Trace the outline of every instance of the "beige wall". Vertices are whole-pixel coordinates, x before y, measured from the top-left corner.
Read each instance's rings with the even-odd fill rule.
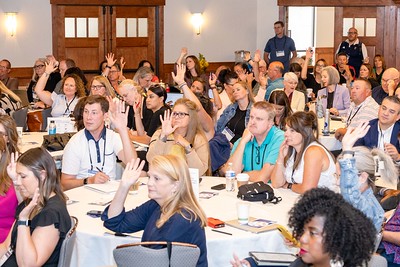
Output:
[[[209,61],[234,61],[233,51],[243,49],[253,51],[258,48],[262,50],[268,38],[273,37],[273,23],[278,17],[278,9],[276,0],[205,0],[201,1],[189,0],[166,0],[165,15],[165,41],[164,45],[165,51],[164,63],[173,63],[179,55],[180,48],[184,46],[189,47],[189,52],[194,54],[203,53]],[[8,58],[15,67],[23,67],[32,66],[35,59],[52,53],[52,45],[51,8],[49,0],[16,0],[10,1],[0,0],[0,41],[1,45],[0,58]],[[6,36],[5,27],[5,17],[4,13],[12,11],[18,12],[18,18],[17,33],[15,37]],[[190,16],[192,12],[202,12],[205,20],[202,32],[199,36],[195,35],[190,24]]]
[[[317,10],[316,11],[315,18],[316,16],[315,25],[316,43],[316,47],[333,47],[334,45],[334,8],[332,7],[319,7],[315,9]]]

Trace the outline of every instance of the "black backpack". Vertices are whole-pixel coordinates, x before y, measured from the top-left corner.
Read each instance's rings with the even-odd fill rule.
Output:
[[[274,190],[269,185],[264,183],[265,182],[255,182],[257,183],[250,184],[246,184],[239,187],[237,197],[243,200],[248,201],[254,202],[257,201],[262,201],[264,204],[268,202],[275,204],[279,203],[282,199],[281,197],[275,197],[274,192]]]

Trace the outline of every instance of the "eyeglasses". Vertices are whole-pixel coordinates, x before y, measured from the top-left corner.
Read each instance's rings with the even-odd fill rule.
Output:
[[[348,32],[348,34],[359,34],[356,32]]]
[[[316,67],[321,67],[322,68],[326,66],[322,64],[321,64],[317,64]]]
[[[108,74],[111,74],[119,72],[120,71],[113,70],[108,72],[110,73]]]
[[[91,90],[98,91],[102,89],[102,88],[106,88],[105,87],[104,85],[97,85],[95,86],[91,86]]]
[[[40,65],[35,65],[34,68],[36,69],[40,69],[46,66],[43,64]]]
[[[171,116],[174,118],[178,118],[181,119],[185,117],[185,116],[189,116],[189,114],[184,112],[174,112],[176,111],[172,112]]]

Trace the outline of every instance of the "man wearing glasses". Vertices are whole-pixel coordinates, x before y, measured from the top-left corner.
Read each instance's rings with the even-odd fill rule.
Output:
[[[386,70],[385,70],[382,76],[381,85],[374,88],[373,88],[372,92],[372,96],[379,105],[380,105],[385,97],[389,96],[393,96],[397,87],[399,86],[399,75],[400,77],[399,71],[395,68],[390,68]]]
[[[4,85],[11,90],[17,90],[19,85],[19,82],[17,78],[13,78],[9,76],[9,74],[11,71],[11,64],[9,60],[5,59],[4,59],[0,61],[0,81],[3,82]]]
[[[369,60],[366,47],[358,38],[358,32],[356,28],[353,27],[348,30],[348,39],[347,39],[340,44],[336,52],[336,54],[341,53],[339,52],[344,52],[347,54],[348,58],[348,63],[349,65],[354,67],[356,72],[356,77],[359,77],[359,70],[361,66],[362,63],[367,63],[370,61]]]
[[[280,146],[284,139],[284,132],[276,127],[274,124],[275,112],[274,108],[271,104],[264,101],[259,101],[254,104],[251,109],[249,123],[241,138],[236,141],[233,147],[231,155],[227,162],[232,162],[233,168],[236,173],[246,172],[250,177],[250,181],[262,181],[267,182],[270,178],[271,173],[279,153]]]

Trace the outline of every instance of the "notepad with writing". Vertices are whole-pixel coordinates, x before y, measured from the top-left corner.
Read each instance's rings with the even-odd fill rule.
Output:
[[[108,194],[115,193],[117,190],[119,186],[119,182],[117,181],[109,181],[109,182],[102,184],[88,184],[83,186],[86,188],[95,191],[99,193]]]
[[[242,230],[254,233],[260,233],[276,229],[278,224],[274,221],[269,220],[265,219],[260,219],[252,217],[249,218],[249,223],[247,224],[240,224],[237,219],[232,220],[228,221],[225,221],[225,224]]]

